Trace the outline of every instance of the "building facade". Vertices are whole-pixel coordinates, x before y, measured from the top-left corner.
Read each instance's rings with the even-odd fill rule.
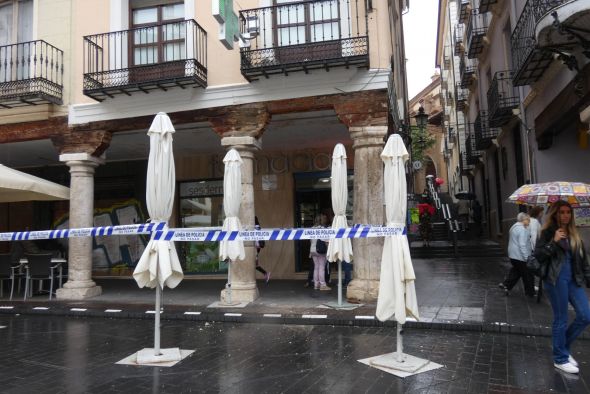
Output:
[[[446,94],[454,98],[449,117],[456,116],[455,123],[447,125],[448,129],[464,126],[464,139],[459,132],[458,156],[460,172],[470,191],[474,192],[485,209],[488,229],[492,238],[505,241],[507,232],[520,208],[505,201],[522,184],[561,180],[589,182],[590,176],[585,169],[590,163],[588,152],[588,107],[590,103],[590,53],[586,50],[590,34],[587,28],[590,15],[590,5],[587,1],[569,0],[550,1],[538,0],[518,0],[513,2],[498,0],[458,0],[454,1],[441,1],[439,11],[439,24],[436,62],[444,77],[455,83],[449,84]]]
[[[81,1],[17,0],[0,2],[20,11],[24,2],[34,10],[23,16],[33,27],[31,35],[24,38],[13,32],[6,45],[21,45],[20,40],[44,40],[64,52],[58,82],[42,77],[60,86],[62,97],[49,99],[43,91],[35,103],[19,89],[14,100],[4,91],[11,82],[21,83],[26,67],[18,62],[9,79],[0,80],[1,132],[0,154],[4,163],[71,186],[72,194],[69,204],[50,204],[50,215],[43,224],[30,217],[29,227],[75,227],[142,222],[148,219],[145,204],[145,180],[149,143],[146,133],[156,112],[167,112],[176,128],[174,143],[177,189],[171,227],[197,227],[220,226],[223,220],[223,155],[228,148],[236,148],[244,161],[242,169],[243,198],[240,219],[245,227],[253,227],[256,215],[263,227],[309,227],[320,213],[332,214],[329,184],[332,148],[339,142],[346,145],[350,176],[349,220],[356,223],[382,224],[382,168],[380,153],[387,135],[404,122],[408,115],[401,14],[407,7],[404,1],[324,0],[315,1],[257,0],[227,1],[167,0],[85,0]],[[147,241],[140,237],[98,238],[69,240],[70,277],[57,297],[82,298],[101,293],[91,277],[95,275],[129,276]],[[268,242],[260,255],[260,263],[278,279],[306,278],[310,263],[308,242]],[[361,300],[377,298],[381,246],[378,239],[355,240],[354,280],[349,286],[347,296]],[[219,261],[217,243],[176,243],[185,273],[190,278],[224,277],[228,266]],[[254,244],[246,244],[246,258],[232,267],[233,300],[249,301],[257,298]],[[4,229],[22,229],[23,220],[4,220]],[[11,204],[8,212],[23,204]]]

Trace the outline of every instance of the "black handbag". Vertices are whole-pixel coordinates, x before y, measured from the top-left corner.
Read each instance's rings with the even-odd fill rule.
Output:
[[[319,254],[327,254],[328,247],[326,242],[323,241],[319,239],[316,242],[316,252]]]
[[[538,277],[542,277],[541,266],[541,265],[533,254],[531,254],[527,259],[526,265],[528,270],[533,274]]]

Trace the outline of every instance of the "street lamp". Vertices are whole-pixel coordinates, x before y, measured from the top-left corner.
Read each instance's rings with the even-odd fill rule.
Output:
[[[418,112],[414,117],[416,120],[416,124],[418,128],[423,129],[427,127],[428,121],[428,114],[426,114],[424,109],[421,105],[418,110]]]

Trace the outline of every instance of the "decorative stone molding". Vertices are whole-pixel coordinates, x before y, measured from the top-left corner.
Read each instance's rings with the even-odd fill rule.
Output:
[[[257,138],[261,136],[266,126],[269,122],[271,117],[264,103],[256,103],[252,104],[240,105],[228,108],[226,112],[222,115],[210,117],[209,122],[214,131],[219,135],[223,137],[243,137],[248,136]]]
[[[61,154],[80,153],[87,153],[89,156],[98,157],[102,155],[110,145],[112,137],[112,133],[104,130],[86,131],[70,131],[52,137],[51,139],[54,145]]]

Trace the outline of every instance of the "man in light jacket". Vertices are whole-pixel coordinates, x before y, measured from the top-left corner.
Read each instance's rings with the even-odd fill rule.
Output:
[[[530,222],[530,216],[525,213],[519,213],[517,217],[517,221],[511,228],[509,233],[508,256],[512,266],[504,282],[500,283],[499,287],[505,290],[506,296],[516,284],[520,278],[522,278],[526,296],[535,296],[533,277],[527,268],[526,263],[528,258],[532,251],[531,247],[530,234],[528,227]]]

